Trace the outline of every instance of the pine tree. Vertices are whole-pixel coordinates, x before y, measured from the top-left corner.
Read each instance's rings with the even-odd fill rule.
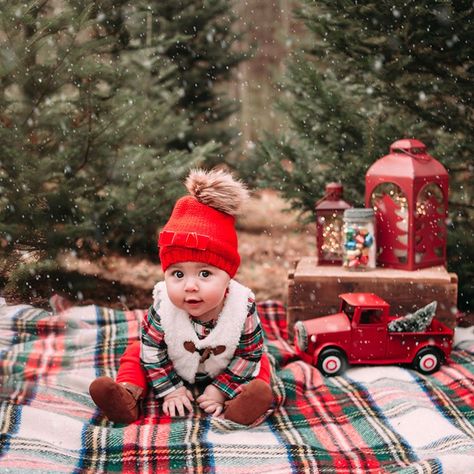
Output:
[[[60,251],[76,251],[86,247],[98,249],[113,245],[132,245],[135,241],[154,240],[154,232],[167,216],[176,196],[183,192],[181,180],[190,166],[202,161],[214,151],[214,144],[204,144],[192,151],[172,149],[171,144],[190,128],[189,116],[176,105],[180,98],[179,85],[175,77],[175,66],[155,53],[165,42],[159,38],[151,48],[128,49],[130,38],[123,26],[107,28],[107,18],[100,9],[100,2],[86,1],[45,2],[12,1],[2,5],[0,20],[0,250],[2,261],[17,263],[27,250],[44,263],[47,259],[54,260]],[[153,66],[159,74],[149,73]]]
[[[431,323],[436,313],[437,303],[438,302],[434,301],[423,307],[417,310],[412,315],[411,313],[392,321],[387,325],[390,332],[421,332],[426,330]]]
[[[222,162],[226,147],[236,136],[237,132],[226,127],[226,118],[236,109],[225,97],[222,85],[245,54],[235,52],[235,42],[241,38],[232,27],[235,18],[231,13],[229,0],[191,0],[176,2],[137,2],[131,5],[124,1],[102,0],[96,14],[107,31],[121,39],[124,44],[117,56],[124,79],[124,89],[128,88],[131,106],[137,114],[128,122],[135,125],[135,142],[121,158],[115,174],[114,192],[110,193],[100,215],[101,231],[108,235],[107,244],[119,248],[145,250],[151,255],[156,254],[155,231],[163,222],[163,217],[169,214],[172,205],[184,188],[177,185],[191,164],[210,166]],[[139,177],[138,187],[128,186],[131,174]]]
[[[394,140],[405,137],[416,137],[426,144],[430,153],[442,162],[448,169],[451,181],[449,267],[460,274],[472,263],[472,249],[461,248],[461,242],[473,234],[472,168],[474,117],[472,113],[474,77],[472,73],[474,19],[472,2],[443,0],[411,2],[396,0],[390,3],[368,1],[358,2],[343,0],[302,0],[298,15],[309,29],[308,47],[306,51],[294,54],[282,87],[289,97],[278,105],[288,117],[291,130],[282,137],[266,136],[259,145],[255,155],[246,166],[250,177],[258,169],[258,184],[278,188],[294,207],[310,214],[314,211],[314,201],[322,195],[325,183],[335,180],[344,183],[348,198],[356,205],[363,205],[364,177],[369,165],[388,152],[388,147]],[[460,306],[467,308],[473,296],[469,273],[466,280],[460,282]]]
[[[155,1],[138,2],[135,7],[145,15],[152,34],[161,35],[165,41],[160,54],[170,59],[176,67],[176,75],[181,93],[177,106],[188,111],[192,125],[185,133],[180,135],[174,144],[177,148],[189,150],[213,140],[221,146],[218,159],[209,160],[208,166],[228,160],[229,145],[236,141],[237,131],[228,127],[227,118],[238,110],[236,102],[227,96],[225,84],[230,78],[237,65],[247,56],[242,37],[235,24],[237,19],[231,8],[232,0],[180,0],[169,2]]]
[[[91,18],[92,2],[79,9],[55,6],[48,2],[28,2],[12,1],[2,6],[0,35],[2,46],[0,77],[1,82],[0,175],[1,196],[0,223],[2,246],[6,252],[19,248],[37,250],[48,256],[55,256],[59,249],[73,247],[76,239],[95,233],[91,210],[91,203],[106,181],[117,148],[121,145],[124,134],[117,119],[123,112],[118,104],[113,107],[111,99],[118,85],[118,75],[104,59],[108,52],[108,39],[100,34],[95,21]]]
[[[156,231],[166,220],[176,199],[185,191],[181,183],[190,166],[200,166],[212,160],[218,154],[219,144],[214,140],[200,143],[184,149],[179,144],[183,138],[192,132],[194,112],[180,105],[183,94],[178,72],[178,65],[164,53],[177,40],[155,31],[151,27],[150,12],[125,3],[119,9],[115,2],[103,2],[99,16],[109,32],[128,39],[116,56],[116,66],[121,72],[123,80],[120,95],[129,105],[129,115],[127,119],[128,140],[118,159],[106,192],[108,197],[103,200],[98,220],[108,248],[115,248],[119,250],[146,252],[150,256],[156,255]],[[113,10],[108,3],[116,4],[117,10]]]

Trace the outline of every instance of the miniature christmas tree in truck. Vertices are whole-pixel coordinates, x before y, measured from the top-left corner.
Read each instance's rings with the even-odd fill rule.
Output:
[[[408,314],[403,317],[395,319],[388,324],[388,330],[394,332],[418,332],[425,331],[431,323],[436,312],[437,302],[433,301],[424,307],[419,309],[414,314]]]

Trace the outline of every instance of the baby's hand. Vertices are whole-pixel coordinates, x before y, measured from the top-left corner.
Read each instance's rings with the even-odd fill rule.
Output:
[[[226,398],[223,392],[213,385],[208,385],[202,394],[197,398],[200,408],[204,410],[207,413],[212,413],[215,417],[221,414],[223,410],[223,405]]]
[[[179,388],[165,396],[162,408],[164,413],[170,416],[176,416],[176,411],[179,416],[185,416],[185,407],[190,413],[193,409],[191,402],[194,400],[191,392],[183,386]]]

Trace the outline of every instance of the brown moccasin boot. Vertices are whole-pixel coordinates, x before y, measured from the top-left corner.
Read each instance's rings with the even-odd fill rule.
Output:
[[[124,423],[129,424],[137,420],[139,416],[138,400],[143,392],[142,388],[134,385],[125,383],[121,384],[115,382],[112,378],[103,376],[96,379],[92,382],[89,388],[89,392],[94,402],[103,412],[109,420],[118,423]]]
[[[273,400],[273,396],[271,388],[267,383],[259,379],[255,379],[242,387],[242,392],[232,399],[225,403],[224,417],[227,419],[243,425],[251,425],[271,407]]]

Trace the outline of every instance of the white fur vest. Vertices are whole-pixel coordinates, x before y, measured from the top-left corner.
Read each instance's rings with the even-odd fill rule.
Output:
[[[194,383],[197,372],[206,373],[213,378],[222,372],[230,363],[239,342],[248,313],[248,303],[249,297],[253,297],[252,291],[232,279],[229,284],[229,291],[216,325],[205,338],[199,339],[194,329],[187,312],[176,307],[169,298],[164,281],[157,283],[153,291],[154,305],[160,318],[169,357],[175,369],[179,376],[190,383]],[[201,356],[205,350],[205,357]]]

